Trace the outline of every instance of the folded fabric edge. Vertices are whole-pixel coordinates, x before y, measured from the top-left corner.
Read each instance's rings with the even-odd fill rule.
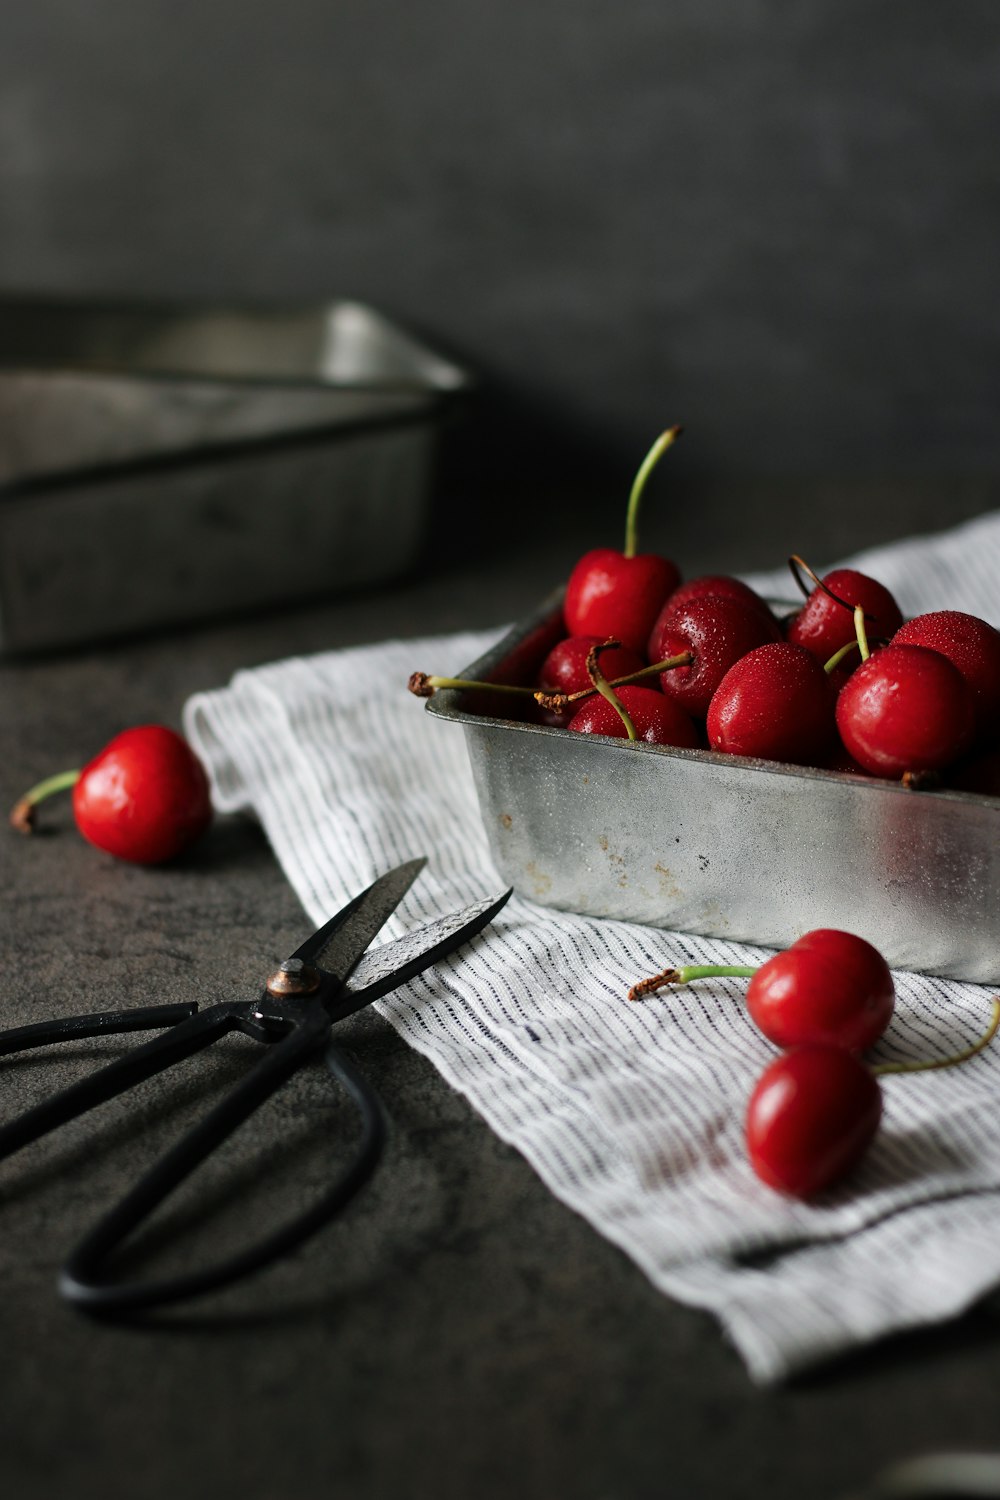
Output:
[[[659,1278],[662,1288],[681,1301],[712,1311],[742,1358],[755,1385],[774,1387],[897,1335],[938,1326],[959,1317],[1000,1285],[1000,1192],[979,1192],[948,1200],[935,1200],[907,1207],[841,1240],[806,1245],[774,1260],[771,1268],[761,1270],[718,1263],[674,1270]],[[906,1240],[914,1248],[926,1273],[908,1276],[884,1242]],[[871,1263],[881,1254],[893,1273],[888,1281],[872,1282]],[[853,1293],[848,1304],[838,1298],[838,1288],[850,1284]]]
[[[227,747],[225,735],[232,699],[232,689],[227,687],[194,695],[184,704],[182,712],[182,727],[186,738],[203,763],[211,785],[213,802],[219,811],[229,813],[246,810],[252,806],[253,798],[235,758]]]

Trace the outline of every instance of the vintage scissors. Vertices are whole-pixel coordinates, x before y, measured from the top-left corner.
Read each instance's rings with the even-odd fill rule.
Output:
[[[81,1308],[103,1313],[138,1311],[199,1295],[244,1277],[291,1250],[338,1214],[371,1176],[385,1143],[385,1120],[380,1100],[368,1081],[330,1040],[332,1027],[429,967],[485,927],[508,900],[511,891],[440,919],[366,955],[367,948],[427,862],[417,858],[384,874],[315,932],[269,977],[257,998],[199,1008],[196,1001],[63,1018],[0,1032],[0,1057],[60,1041],[165,1028],[161,1034],[0,1127],[0,1159],[235,1031],[268,1045],[266,1053],[240,1083],[174,1145],[94,1227],[71,1254],[58,1281],[62,1295]],[[192,1171],[309,1059],[321,1052],[330,1074],[343,1086],[361,1115],[361,1138],[352,1161],[337,1181],[305,1212],[223,1261],[169,1278],[139,1282],[114,1280],[106,1264],[117,1248]]]

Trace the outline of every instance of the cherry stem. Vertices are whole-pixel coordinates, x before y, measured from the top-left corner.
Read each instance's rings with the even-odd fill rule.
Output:
[[[929,790],[938,787],[941,783],[941,772],[934,770],[908,770],[901,776],[901,784],[909,790]]]
[[[592,646],[587,656],[586,667],[596,690],[613,706],[624,724],[629,741],[635,742],[637,738],[635,727],[628,713],[615,694],[611,686],[604,677],[598,664],[598,658],[601,652],[617,645],[613,640]]]
[[[824,665],[824,671],[828,674],[832,673],[851,652],[860,648],[860,641],[856,639],[849,642],[839,649]]]
[[[489,681],[480,681],[432,675],[420,671],[412,673],[408,681],[408,690],[417,697],[431,697],[437,689],[484,689],[498,692],[525,696],[534,695],[535,689],[530,686],[520,686]]]
[[[857,608],[835,593],[828,586],[799,555],[794,554],[788,559],[788,564],[797,585],[804,596],[808,598],[810,592],[803,583],[801,573],[805,573],[814,583],[817,588],[821,590],[842,607],[855,612]]]
[[[430,698],[438,689],[483,690],[531,697],[543,707],[559,711],[580,700],[593,696],[596,687],[585,688],[570,694],[547,694],[530,686],[507,684],[499,682],[448,677],[416,671],[408,679],[408,690],[417,697]],[[608,685],[612,687],[629,684],[679,666],[691,665],[695,659],[692,652],[684,652],[615,679]],[[617,647],[621,643],[610,639],[605,645]]]
[[[638,543],[637,526],[639,506],[643,492],[650,474],[662,455],[674,444],[684,430],[679,426],[673,426],[660,434],[651,447],[635,476],[629,498],[626,517],[624,556],[630,558],[636,555]]]
[[[857,637],[857,644],[863,661],[867,661],[871,655],[865,625],[865,615],[862,605],[857,605],[854,610],[854,620]]]
[[[50,776],[29,790],[12,808],[9,817],[10,825],[22,834],[31,834],[35,823],[35,810],[38,804],[51,795],[70,788],[77,782],[81,773],[79,768]]]
[[[794,580],[804,597],[808,597],[811,591],[803,582],[802,573],[812,580],[815,586],[820,588],[824,587],[819,577],[811,567],[798,554],[792,554],[787,561]]]
[[[730,977],[751,978],[756,972],[756,967],[732,965],[694,965],[677,968],[670,968],[641,981],[628,990],[628,1000],[639,1000],[667,986],[685,984],[697,979],[713,977]]]
[[[987,1029],[974,1044],[958,1053],[934,1060],[879,1064],[870,1070],[877,1077],[893,1074],[899,1074],[934,1070],[946,1068],[959,1064],[973,1057],[986,1048],[1000,1026],[1000,999],[994,999],[992,1019]]]
[[[613,688],[633,683],[675,667],[692,665],[694,661],[694,653],[688,651],[647,666],[618,678],[612,679],[608,685]],[[547,694],[542,691],[534,691],[535,700],[543,707],[559,712],[578,701],[592,696],[596,689],[592,687],[579,690],[571,694]],[[620,644],[612,641],[605,644],[614,645]]]

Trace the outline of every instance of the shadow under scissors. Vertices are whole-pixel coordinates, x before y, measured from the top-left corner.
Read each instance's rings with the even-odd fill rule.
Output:
[[[511,891],[444,917],[366,955],[367,948],[427,862],[418,858],[389,871],[351,901],[281,964],[255,999],[199,1009],[197,1001],[63,1018],[0,1032],[0,1057],[58,1042],[163,1028],[171,1028],[0,1127],[0,1159],[237,1030],[269,1047],[246,1077],[170,1148],[85,1237],[68,1258],[58,1281],[62,1295],[80,1308],[104,1314],[139,1311],[203,1294],[251,1274],[293,1249],[339,1214],[371,1176],[385,1144],[385,1118],[378,1095],[363,1075],[331,1041],[332,1027],[454,951],[489,923],[509,898]],[[361,1137],[352,1160],[336,1182],[310,1208],[232,1256],[201,1269],[147,1282],[114,1280],[106,1264],[116,1249],[188,1175],[304,1064],[320,1051],[332,1078],[341,1084],[361,1115]]]

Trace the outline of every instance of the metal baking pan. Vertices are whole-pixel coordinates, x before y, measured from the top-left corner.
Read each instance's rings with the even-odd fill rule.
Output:
[[[495,698],[447,689],[427,700],[426,711],[463,728],[492,855],[503,879],[542,906],[780,948],[816,926],[846,927],[873,942],[892,966],[991,984],[1000,982],[1000,799],[952,791],[916,792],[893,783],[704,751],[665,748],[567,732],[499,717]],[[539,614],[458,675],[479,680],[530,681],[547,648],[563,633],[559,600],[550,600]]]
[[[161,308],[0,298],[0,648],[25,651],[103,638],[360,586],[395,576],[414,561],[422,536],[440,420],[472,386],[468,374],[362,303],[338,301],[302,308]]]

